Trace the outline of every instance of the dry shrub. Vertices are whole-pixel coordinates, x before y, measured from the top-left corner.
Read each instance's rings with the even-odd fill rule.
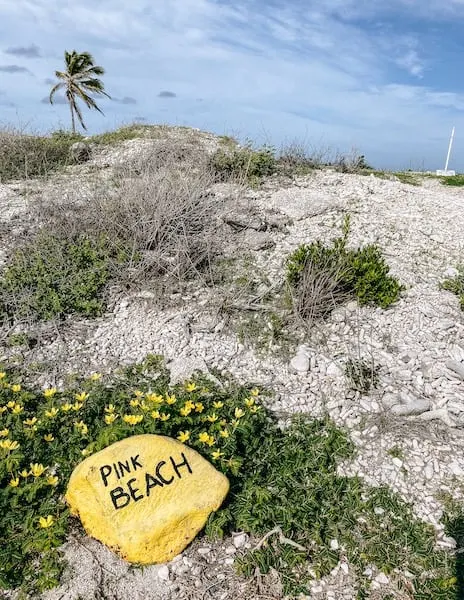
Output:
[[[343,259],[328,255],[324,260],[308,258],[305,262],[297,286],[289,286],[293,309],[297,317],[307,325],[311,325],[316,321],[327,316],[338,306],[348,301],[351,297],[351,292],[341,282],[348,266]]]
[[[134,158],[116,169],[110,182],[95,186],[84,197],[76,188],[64,198],[49,198],[43,201],[38,209],[42,223],[61,235],[73,237],[80,234],[85,234],[96,238],[103,234],[111,245],[113,253],[123,252],[130,255],[129,267],[119,271],[119,276],[126,284],[135,285],[157,280],[184,280],[200,273],[207,273],[211,259],[221,247],[217,224],[218,200],[210,189],[215,182],[213,174],[199,161],[195,162],[185,154],[181,156],[179,145],[167,143],[140,159]]]

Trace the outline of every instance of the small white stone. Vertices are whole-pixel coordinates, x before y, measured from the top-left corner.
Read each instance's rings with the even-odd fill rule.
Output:
[[[232,555],[236,553],[237,550],[235,546],[231,545],[232,546],[228,546],[225,550],[225,553],[228,555]]]
[[[392,463],[399,468],[401,468],[403,465],[403,463],[399,458],[395,457],[392,459]]]
[[[383,508],[379,507],[374,507],[374,513],[377,515],[381,515],[385,513],[385,510]]]
[[[200,555],[204,556],[210,553],[211,552],[211,548],[207,547],[199,547],[197,551]]]
[[[389,582],[389,578],[382,572],[381,572],[375,577],[374,581],[381,585],[387,585]]]
[[[339,543],[337,539],[332,539],[330,542],[330,548],[335,551],[339,549]]]
[[[310,365],[310,360],[306,355],[302,354],[298,354],[290,360],[290,368],[294,371],[298,373],[308,373]]]
[[[335,378],[339,377],[344,374],[342,370],[339,366],[332,362],[328,366],[326,372],[328,376]]]
[[[232,539],[234,546],[238,549],[244,547],[247,542],[248,538],[247,534],[245,533],[241,533],[233,535],[233,541]]]
[[[162,581],[169,581],[170,579],[170,574],[169,569],[167,565],[160,565],[157,569],[157,577]]]
[[[224,564],[229,565],[233,565],[234,563],[234,559],[233,557],[229,557],[224,560]]]

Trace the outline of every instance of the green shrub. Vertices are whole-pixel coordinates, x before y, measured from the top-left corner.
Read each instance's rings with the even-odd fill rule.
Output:
[[[458,296],[460,303],[461,310],[464,310],[464,267],[460,266],[458,269],[458,274],[454,277],[446,279],[441,285],[440,288],[451,292]]]
[[[361,305],[375,305],[385,309],[398,300],[402,287],[396,279],[389,275],[389,268],[382,256],[380,249],[374,245],[368,245],[360,249],[347,249],[346,244],[349,231],[350,220],[348,216],[344,221],[342,237],[334,239],[331,246],[325,246],[319,241],[298,247],[288,258],[286,276],[293,296],[295,309],[303,318],[324,316],[350,296],[356,297]]]
[[[0,312],[6,318],[28,318],[46,320],[56,317],[61,318],[68,314],[75,313],[90,317],[101,314],[104,309],[102,293],[110,275],[110,253],[107,248],[105,238],[91,239],[84,235],[68,240],[46,233],[41,233],[33,241],[15,251],[0,278]]]
[[[77,139],[74,135],[63,132],[57,132],[50,137],[31,135],[16,132],[0,131],[0,181],[4,182],[14,179],[21,179],[45,176],[56,170],[72,163],[70,155],[70,147]]]
[[[214,171],[221,179],[225,180],[236,177],[245,177],[249,179],[254,180],[271,175],[275,172],[277,163],[272,149],[267,147],[255,150],[249,145],[243,148],[226,150],[219,149],[211,157],[210,165]]]

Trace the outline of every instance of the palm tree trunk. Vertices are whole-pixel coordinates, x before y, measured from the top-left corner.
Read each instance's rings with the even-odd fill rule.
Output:
[[[75,128],[75,120],[73,108],[72,102],[69,102],[70,106],[72,125],[72,133],[74,134],[76,133]]]

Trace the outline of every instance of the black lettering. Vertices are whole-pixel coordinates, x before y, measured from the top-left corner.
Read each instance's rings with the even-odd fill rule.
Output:
[[[168,480],[166,480],[160,472],[161,468],[161,467],[167,463],[164,461],[160,461],[162,462],[159,462],[156,468],[156,476],[160,479],[163,484],[169,485],[174,480],[174,476],[173,476]]]
[[[177,463],[177,465],[174,461],[173,457],[170,457],[170,460],[173,467],[179,479],[181,478],[181,476],[179,472],[179,468],[183,466],[187,467],[190,474],[192,473],[192,470],[184,454],[185,453],[181,453],[181,457],[183,458],[183,462]]]
[[[139,458],[139,454],[138,453],[135,457],[131,457],[132,466],[134,471],[139,467],[142,468],[143,465],[137,460]]]
[[[118,461],[118,465],[122,476],[124,475],[124,471],[128,472],[126,473],[130,473],[130,471],[129,460],[128,460],[124,462]]]
[[[120,479],[121,476],[120,475],[117,468],[115,463],[113,463],[113,468],[115,472],[118,479]]]
[[[128,488],[132,497],[134,501],[138,501],[142,499],[144,497],[143,494],[136,496],[136,493],[140,490],[137,488],[133,489],[132,487],[132,483],[137,481],[136,478],[131,478],[127,483]]]
[[[112,467],[109,465],[105,465],[101,467],[100,468],[100,473],[105,487],[107,487],[108,483],[107,484],[108,477],[112,471]]]
[[[126,506],[130,501],[130,495],[124,491],[122,487],[117,487],[110,491],[110,494],[114,508],[117,510],[122,508]],[[123,504],[118,505],[118,500],[123,498]]]
[[[148,473],[145,474],[146,486],[146,496],[148,497],[150,494],[150,489],[153,487],[158,486],[163,487],[163,484],[151,475]]]

